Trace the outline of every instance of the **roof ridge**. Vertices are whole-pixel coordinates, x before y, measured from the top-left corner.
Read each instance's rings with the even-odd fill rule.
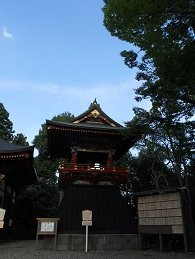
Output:
[[[74,123],[79,120],[83,117],[85,116],[91,112],[95,109],[97,109],[103,116],[104,117],[109,121],[115,125],[117,127],[123,127],[123,126],[114,120],[104,112],[101,108],[100,104],[98,103],[97,102],[96,97],[93,102],[90,105],[88,109],[73,119],[71,122]]]

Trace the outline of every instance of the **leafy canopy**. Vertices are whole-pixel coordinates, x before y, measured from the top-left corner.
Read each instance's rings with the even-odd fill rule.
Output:
[[[2,103],[0,103],[0,138],[1,138],[9,142],[19,145],[28,145],[27,139],[22,133],[18,133],[14,135],[15,131],[13,129],[13,124],[9,118],[9,114]]]
[[[168,1],[164,0],[160,1],[156,0],[110,0],[105,1],[104,14],[104,24],[111,34],[138,47],[140,51],[122,51],[121,54],[125,60],[125,64],[132,68],[138,67],[137,79],[144,81],[143,85],[135,91],[138,95],[137,99],[142,98],[150,97],[151,101],[159,105],[165,104],[166,99],[172,99],[174,105],[181,103],[183,110],[186,105],[189,110],[195,102],[194,95],[194,86],[195,78],[194,74],[195,60],[194,27],[194,12],[195,6],[194,1],[186,0],[174,0]]]
[[[127,124],[130,130],[135,128],[142,129],[145,133],[145,139],[141,142],[146,148],[153,147],[153,152],[160,152],[164,154],[161,157],[162,162],[168,164],[173,173],[177,175],[181,186],[185,185],[189,182],[189,178],[192,171],[192,164],[194,153],[194,134],[193,130],[194,124],[192,120],[194,112],[194,106],[195,102],[194,93],[195,73],[194,75],[195,59],[195,46],[194,42],[195,36],[194,32],[195,6],[194,1],[188,0],[174,0],[168,1],[164,0],[160,1],[156,0],[107,0],[103,9],[104,15],[104,25],[112,35],[117,37],[134,45],[137,51],[133,50],[129,51],[125,50],[120,53],[124,60],[125,64],[130,68],[137,68],[137,72],[136,79],[143,82],[141,86],[136,89],[136,100],[140,101],[145,98],[149,98],[152,104],[150,112],[138,108],[134,109],[135,115],[132,121]],[[143,150],[143,145],[138,149]]]
[[[56,181],[56,172],[60,160],[58,159],[54,159],[50,160],[49,157],[47,149],[47,130],[46,125],[45,123],[41,125],[41,129],[39,130],[39,134],[34,137],[33,143],[38,151],[39,153],[37,157],[35,159],[35,165],[38,175],[44,180],[49,183],[55,183]],[[63,113],[53,117],[52,120],[56,121],[65,122],[70,122],[75,117],[69,112],[65,112]]]

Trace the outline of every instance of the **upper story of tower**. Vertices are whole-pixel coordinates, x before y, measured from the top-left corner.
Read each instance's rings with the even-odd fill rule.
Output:
[[[51,121],[47,120],[48,144],[48,152],[51,157],[59,157],[64,158],[70,161],[73,152],[102,153],[103,154],[107,153],[111,153],[114,160],[118,159],[123,155],[134,145],[136,141],[140,139],[140,134],[135,134],[131,135],[127,134],[127,129],[115,121],[111,118],[102,110],[100,106],[95,99],[94,101],[85,112],[78,116],[71,122],[68,123],[64,122],[59,122]],[[99,155],[101,162],[107,162],[101,157],[105,155]],[[82,153],[81,157],[80,162],[91,162],[89,161],[82,161],[84,156]],[[88,154],[88,157],[94,155]]]
[[[48,143],[48,150],[50,157],[56,157],[65,159],[60,165],[59,170],[60,175],[59,178],[59,185],[63,186],[63,184],[80,184],[81,182],[93,184],[100,184],[104,183],[117,185],[126,181],[128,174],[128,169],[116,167],[115,162],[125,154],[135,143],[142,136],[139,134],[127,134],[127,129],[115,121],[106,114],[103,111],[95,99],[88,109],[69,123],[63,122],[47,121]]]

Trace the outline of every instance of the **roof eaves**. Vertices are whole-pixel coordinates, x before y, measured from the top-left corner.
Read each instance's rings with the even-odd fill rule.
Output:
[[[54,126],[67,127],[72,128],[83,129],[81,128],[86,129],[90,129],[94,130],[93,129],[97,130],[114,131],[123,131],[126,129],[122,126],[120,127],[116,127],[97,125],[86,123],[81,123],[77,124],[73,123],[60,122],[56,122],[47,120],[46,123]]]

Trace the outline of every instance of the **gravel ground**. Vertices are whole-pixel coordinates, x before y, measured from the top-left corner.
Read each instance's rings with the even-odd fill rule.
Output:
[[[36,250],[35,247],[35,241],[17,241],[4,243],[0,244],[0,259],[16,259],[14,258],[21,259],[47,259],[51,258],[52,259],[57,259],[65,258],[67,259],[72,258],[76,258],[83,259],[81,258],[115,259],[140,259],[144,258],[161,259],[168,259],[172,258],[179,259],[195,259],[195,253],[162,253],[155,251],[117,251],[95,252],[87,252],[89,253],[74,251],[58,251]]]

